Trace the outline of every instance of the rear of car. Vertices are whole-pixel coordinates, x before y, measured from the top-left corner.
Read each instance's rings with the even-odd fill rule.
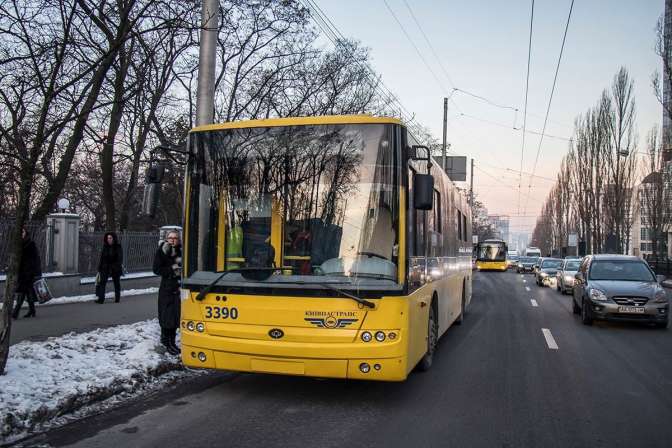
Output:
[[[642,322],[652,323],[661,328],[666,328],[669,320],[669,302],[665,290],[658,282],[654,273],[644,261],[635,257],[621,256],[594,256],[582,269],[574,289],[574,313],[581,313],[583,323],[589,325],[596,319],[603,320]]]
[[[576,274],[581,264],[581,259],[572,257],[573,258],[565,258],[561,269],[556,273],[556,289],[563,294],[571,294],[574,284]]]
[[[555,258],[542,258],[535,273],[535,279],[538,286],[548,286],[555,287],[556,277],[557,272],[562,266],[563,260]]]
[[[516,268],[518,273],[534,272],[534,267],[538,260],[538,258],[534,257],[521,257]]]

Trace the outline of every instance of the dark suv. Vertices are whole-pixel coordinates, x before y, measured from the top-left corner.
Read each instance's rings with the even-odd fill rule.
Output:
[[[615,255],[593,255],[585,257],[575,276],[573,290],[573,312],[581,315],[582,322],[587,325],[591,325],[594,319],[650,322],[661,328],[666,328],[668,324],[669,304],[664,288],[658,283],[656,276],[645,261],[633,256]]]

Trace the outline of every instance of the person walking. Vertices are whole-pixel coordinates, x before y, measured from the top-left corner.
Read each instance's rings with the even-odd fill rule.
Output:
[[[21,259],[19,267],[16,295],[17,300],[12,315],[13,319],[17,319],[24,300],[28,300],[29,309],[28,313],[24,315],[25,318],[37,316],[35,306],[36,297],[34,289],[34,282],[42,276],[40,255],[36,245],[31,239],[25,228],[22,228],[22,238]]]
[[[171,231],[166,236],[166,241],[161,243],[155,255],[153,265],[153,272],[161,277],[161,281],[158,294],[158,316],[161,329],[161,342],[169,353],[173,355],[179,355],[180,351],[175,342],[176,334],[180,321],[180,280],[182,269],[182,250],[179,232]]]
[[[96,287],[96,294],[99,298],[96,302],[100,304],[104,303],[106,286],[108,278],[112,278],[114,284],[115,298],[115,303],[120,302],[120,294],[121,290],[120,283],[120,278],[123,272],[122,263],[123,265],[123,251],[121,246],[118,241],[116,233],[112,232],[106,232],[103,238],[103,246],[98,267],[98,273]]]

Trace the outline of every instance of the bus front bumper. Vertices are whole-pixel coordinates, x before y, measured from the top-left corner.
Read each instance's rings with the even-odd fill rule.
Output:
[[[407,359],[403,356],[395,356],[401,347],[402,341],[363,347],[363,343],[305,343],[255,340],[246,340],[201,334],[197,335],[182,332],[182,361],[185,366],[196,368],[317,377],[387,381],[404,381],[407,376]],[[289,356],[290,352],[302,353],[304,356]]]

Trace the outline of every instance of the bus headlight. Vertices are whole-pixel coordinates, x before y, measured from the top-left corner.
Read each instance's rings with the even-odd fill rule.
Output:
[[[193,321],[189,321],[187,324],[187,329],[190,331],[194,331],[195,327],[195,325]]]
[[[205,328],[204,323],[200,322],[196,324],[196,330],[199,332],[204,332]]]
[[[361,372],[366,374],[367,373],[370,371],[370,365],[367,363],[361,363],[359,366],[359,368]]]
[[[384,341],[386,336],[384,332],[380,331],[379,331],[375,333],[375,338],[378,342],[382,342]]]
[[[372,339],[372,335],[370,332],[366,331],[361,334],[361,340],[365,342],[370,342]]]

